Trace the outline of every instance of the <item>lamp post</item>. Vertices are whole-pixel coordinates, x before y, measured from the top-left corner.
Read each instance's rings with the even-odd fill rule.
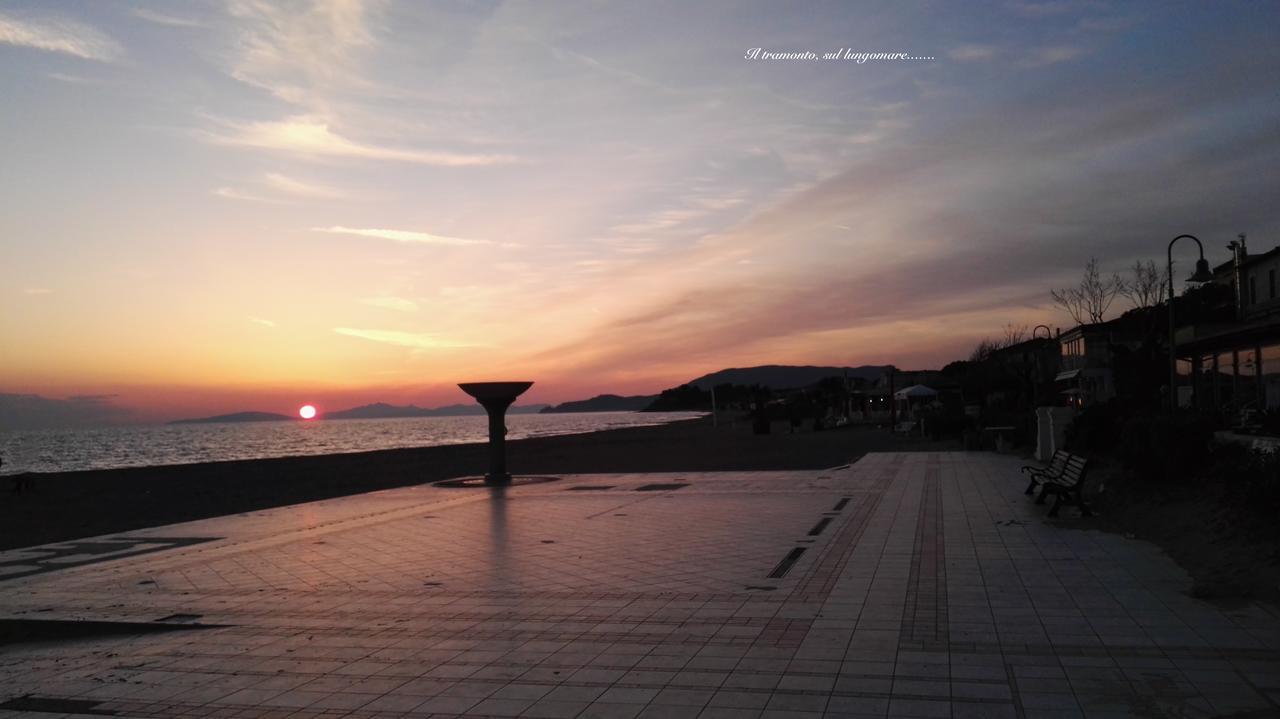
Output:
[[[1167,254],[1167,272],[1169,295],[1168,305],[1169,343],[1169,408],[1171,412],[1177,410],[1176,361],[1175,333],[1174,316],[1174,286],[1172,274],[1172,247],[1180,239],[1187,238],[1195,241],[1199,250],[1199,259],[1197,260],[1195,272],[1186,281],[1191,282],[1203,283],[1212,279],[1212,274],[1203,253],[1203,246],[1200,240],[1192,235],[1184,234],[1173,238],[1168,245]]]

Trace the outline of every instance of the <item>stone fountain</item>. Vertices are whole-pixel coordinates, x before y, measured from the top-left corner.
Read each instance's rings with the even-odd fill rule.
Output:
[[[511,483],[512,477],[506,470],[505,439],[506,432],[505,415],[507,410],[516,398],[532,386],[533,382],[518,381],[516,382],[482,382],[462,383],[458,385],[463,391],[477,400],[485,409],[488,415],[489,427],[490,465],[489,472],[485,476],[485,484],[492,486],[503,486]]]

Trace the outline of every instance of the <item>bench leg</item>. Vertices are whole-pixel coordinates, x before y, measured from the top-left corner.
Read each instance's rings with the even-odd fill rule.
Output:
[[[1023,494],[1031,495],[1034,491],[1038,483],[1037,479],[1032,475],[1029,485]]]
[[[1091,517],[1093,515],[1088,506],[1084,501],[1082,491],[1082,490],[1078,488],[1075,492],[1075,503],[1079,508],[1083,517]]]
[[[1044,504],[1046,498],[1050,491],[1050,484],[1044,483],[1041,488],[1041,490],[1035,501],[1035,504],[1040,505]]]
[[[1053,505],[1050,509],[1047,516],[1051,518],[1055,518],[1058,517],[1059,510],[1064,501],[1065,495],[1062,493],[1055,493],[1055,501]]]

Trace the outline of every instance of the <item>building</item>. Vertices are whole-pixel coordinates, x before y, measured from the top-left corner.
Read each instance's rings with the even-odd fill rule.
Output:
[[[1184,406],[1191,405],[1220,412],[1227,423],[1234,424],[1250,412],[1280,410],[1280,246],[1260,255],[1248,255],[1245,236],[1241,235],[1228,245],[1233,259],[1214,268],[1212,284],[1229,291],[1232,310],[1217,318],[1190,322],[1175,316],[1175,344],[1178,361],[1179,403]]]
[[[1111,321],[1079,325],[1059,334],[1060,362],[1059,370],[1054,379],[1060,395],[1064,396],[1067,404],[1077,407],[1108,401],[1119,394],[1116,378],[1116,366],[1121,355],[1129,355],[1140,349],[1149,333],[1143,331],[1139,318],[1150,313],[1144,312],[1131,312]]]
[[[987,384],[985,402],[988,406],[1001,405],[1009,409],[1030,409],[1038,406],[1058,404],[1053,384],[1060,372],[1061,354],[1059,342],[1049,336],[1026,340],[994,351],[981,362],[985,367]]]

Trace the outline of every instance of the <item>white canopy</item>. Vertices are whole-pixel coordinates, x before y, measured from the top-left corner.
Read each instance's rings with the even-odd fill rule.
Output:
[[[938,391],[923,385],[913,385],[897,391],[894,394],[895,398],[902,399],[916,397],[932,397],[938,395]]]

